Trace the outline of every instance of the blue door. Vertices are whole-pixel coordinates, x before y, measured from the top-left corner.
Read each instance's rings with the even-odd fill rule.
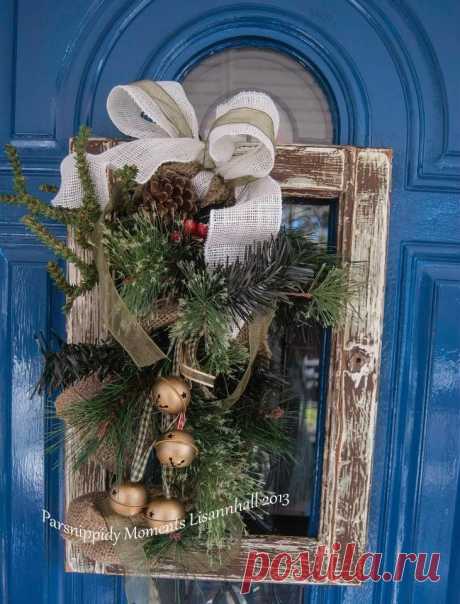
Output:
[[[311,604],[457,603],[460,586],[460,557],[457,547],[460,535],[460,113],[458,106],[460,83],[458,72],[460,4],[455,0],[436,3],[429,0],[309,0],[262,1],[198,0],[194,2],[154,0],[4,0],[0,6],[0,142],[18,146],[32,192],[43,182],[58,184],[59,164],[67,151],[68,140],[82,122],[90,125],[98,136],[116,136],[105,110],[106,95],[114,85],[140,79],[183,80],[213,54],[240,47],[271,50],[299,63],[327,98],[331,124],[328,128],[335,143],[393,148],[394,158],[383,350],[368,550],[382,553],[390,569],[398,552],[440,552],[440,582],[415,582],[411,572],[400,583],[367,583],[358,588],[305,587],[302,597]],[[62,516],[62,459],[44,455],[45,437],[52,427],[43,399],[29,394],[40,372],[40,356],[33,336],[52,329],[63,332],[62,302],[46,275],[49,253],[22,228],[19,209],[2,206],[0,210],[0,385],[1,546],[2,600],[5,604],[124,604],[123,583],[116,577],[65,573],[63,547],[56,531],[47,530],[42,522],[42,508]],[[0,191],[9,191],[11,175],[4,156],[0,157]]]

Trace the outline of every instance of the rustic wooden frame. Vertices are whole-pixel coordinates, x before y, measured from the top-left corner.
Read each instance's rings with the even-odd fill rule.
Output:
[[[192,578],[240,580],[249,550],[265,551],[271,555],[287,551],[294,555],[307,550],[312,556],[320,544],[330,548],[335,542],[342,545],[342,553],[347,543],[355,543],[357,553],[364,553],[367,541],[368,513],[374,439],[383,316],[386,252],[392,153],[387,149],[367,149],[345,146],[280,145],[278,149],[273,175],[281,184],[284,197],[338,198],[338,254],[351,262],[351,278],[359,280],[362,285],[352,307],[348,311],[343,328],[333,333],[329,377],[319,532],[317,538],[270,536],[250,536],[244,540],[238,556],[224,569],[204,569]],[[70,341],[95,341],[103,335],[95,301],[96,291],[76,303],[68,319],[68,337]],[[89,465],[77,473],[66,467],[66,502],[83,493],[106,489],[106,476],[102,468]],[[68,571],[119,574],[123,569],[91,563],[82,557],[76,545],[66,544],[66,567]],[[155,567],[153,575],[163,577],[187,577],[185,573],[171,562]],[[108,139],[91,139],[88,150],[97,154],[119,143]]]

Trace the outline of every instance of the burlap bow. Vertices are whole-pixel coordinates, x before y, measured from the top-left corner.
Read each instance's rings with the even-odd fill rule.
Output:
[[[109,95],[107,105],[109,116],[120,131],[136,140],[121,144],[101,154],[88,156],[91,172],[100,201],[105,207],[109,198],[107,170],[135,164],[138,168],[137,182],[145,184],[163,163],[199,161],[205,168],[194,177],[194,185],[199,196],[204,196],[214,175],[218,174],[235,185],[236,204],[232,207],[211,211],[205,254],[208,264],[231,262],[243,254],[245,247],[255,241],[263,241],[277,234],[281,224],[281,192],[278,183],[269,176],[274,164],[275,144],[279,123],[278,112],[274,103],[266,94],[255,92],[241,92],[217,106],[214,120],[204,141],[200,140],[197,117],[180,84],[176,82],[156,82],[145,80],[126,85],[116,86]],[[77,207],[81,204],[82,192],[73,155],[68,155],[61,164],[62,184],[53,204],[68,207]]]

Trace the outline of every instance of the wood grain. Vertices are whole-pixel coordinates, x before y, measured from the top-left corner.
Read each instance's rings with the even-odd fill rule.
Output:
[[[244,540],[239,552],[224,569],[203,569],[188,575],[175,564],[166,561],[152,569],[154,576],[236,580],[241,579],[248,552],[252,550],[265,551],[271,555],[286,551],[296,555],[302,551],[313,553],[321,545],[356,543],[359,554],[366,548],[369,499],[371,481],[383,317],[386,251],[391,170],[391,150],[329,146],[283,145],[278,147],[275,167],[272,174],[282,185],[283,196],[339,199],[338,233],[337,248],[340,255],[351,263],[350,279],[361,284],[358,293],[347,313],[343,327],[333,334],[330,364],[319,534],[317,539],[271,536],[252,536]],[[98,312],[97,289],[76,303],[68,319],[68,341],[98,341],[104,334]],[[102,468],[89,465],[79,472],[66,467],[66,501],[84,493],[105,488],[106,476]],[[79,553],[77,546],[73,545],[66,548],[66,569],[76,572],[118,574],[124,571],[120,568],[92,563]],[[99,153],[119,142],[108,139],[91,139],[89,151]],[[79,277],[71,266],[69,272],[73,279]],[[287,582],[295,582],[291,576]]]
[[[348,311],[343,328],[333,334],[330,377],[329,381],[322,493],[322,503],[319,539],[327,543],[356,543],[360,552],[364,551],[367,539],[367,525],[375,425],[382,332],[391,160],[391,151],[349,148],[347,152],[346,188],[339,203],[338,248],[340,254],[351,262],[351,279],[361,285]]]
[[[346,149],[342,147],[313,147],[302,145],[283,145],[278,147],[275,164],[272,175],[281,185],[284,196],[308,196],[318,198],[337,198],[345,189],[345,182],[344,177],[345,171]]]

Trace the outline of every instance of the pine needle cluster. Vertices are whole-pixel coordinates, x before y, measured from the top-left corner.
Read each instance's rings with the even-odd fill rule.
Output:
[[[228,307],[228,298],[223,276],[217,272],[212,272],[204,268],[197,270],[193,263],[181,263],[180,267],[183,277],[185,291],[179,301],[180,314],[178,320],[171,326],[170,335],[173,342],[196,342],[202,344],[200,362],[204,370],[214,374],[224,374],[230,377],[237,368],[243,365],[247,358],[247,350],[232,337],[232,327],[233,319]]]
[[[228,307],[236,320],[248,321],[255,313],[284,305],[290,316],[290,320],[303,322],[307,318],[327,327],[340,324],[344,310],[353,294],[353,288],[349,283],[347,268],[333,255],[317,243],[294,231],[289,231],[282,229],[276,238],[248,247],[242,260],[222,266],[218,269],[227,287]]]
[[[103,241],[107,257],[121,296],[131,311],[142,317],[155,310],[157,301],[174,300],[187,288],[183,281],[184,276],[180,268],[183,263],[191,263],[197,268],[204,269],[204,259],[202,245],[194,239],[184,233],[183,224],[175,224],[172,229],[152,214],[137,212],[122,219],[118,218],[114,221],[106,220]],[[120,217],[120,207],[125,207],[122,203],[128,203],[130,193],[124,202],[119,201],[107,211],[109,215],[114,211]],[[125,190],[130,191],[132,186],[128,183]]]
[[[82,247],[88,249],[92,248],[91,237],[95,225],[100,218],[101,212],[97,199],[92,181],[86,156],[86,147],[89,135],[89,129],[82,128],[76,140],[76,162],[79,176],[83,190],[83,200],[81,208],[73,209],[52,206],[29,194],[26,185],[26,179],[23,173],[18,153],[15,147],[11,145],[6,145],[5,150],[13,172],[13,184],[14,194],[8,194],[0,196],[0,202],[22,206],[29,212],[21,219],[26,227],[59,258],[74,264],[80,272],[80,282],[76,285],[69,282],[64,272],[56,261],[48,262],[48,272],[58,288],[62,290],[66,296],[65,311],[69,310],[76,298],[94,287],[98,279],[97,271],[94,263],[84,261],[70,248],[55,236],[39,221],[38,217],[58,222],[74,229],[77,243]],[[47,192],[56,190],[54,186],[44,185],[41,189]]]
[[[138,204],[137,200],[140,187],[136,181],[136,177],[138,173],[138,168],[134,165],[126,165],[121,168],[114,170],[109,174],[110,198],[109,202],[104,211],[104,216],[107,221],[114,222],[121,220],[128,219],[135,214]]]
[[[38,340],[43,359],[43,369],[35,388],[36,393],[50,395],[54,392],[67,387],[79,380],[94,374],[103,381],[109,376],[131,376],[138,371],[130,357],[122,347],[115,341],[111,340],[100,344],[78,343],[66,343],[54,333],[58,346],[58,350],[52,350],[41,334]]]
[[[99,394],[89,399],[82,399],[64,409],[61,414],[66,424],[71,429],[63,432],[64,440],[72,445],[68,448],[72,456],[70,460],[75,468],[81,467],[102,445],[107,444],[115,453],[115,466],[117,476],[126,478],[125,473],[136,442],[137,430],[142,413],[145,400],[143,393],[132,381],[119,380],[106,383]]]
[[[233,414],[229,412],[222,414],[218,400],[212,404],[195,393],[187,424],[192,431],[200,452],[199,456],[191,467],[181,470],[175,470],[173,478],[173,488],[178,495],[193,502],[193,511],[195,519],[199,520],[197,538],[204,544],[211,557],[239,540],[245,532],[245,520],[236,508],[231,512],[229,508],[239,501],[242,506],[251,499],[252,494],[265,492],[263,482],[251,464],[252,445],[242,438]],[[227,508],[229,513],[218,512]]]
[[[138,214],[133,217],[128,227],[121,222],[104,230],[104,243],[108,258],[116,280],[120,294],[130,310],[141,317],[151,312],[154,303],[165,291],[169,293],[169,273],[167,265],[169,242],[169,234],[159,228],[153,228],[150,222],[145,216]]]
[[[338,326],[343,319],[345,311],[354,294],[355,286],[350,282],[348,269],[334,256],[307,238],[283,229],[276,238],[247,248],[243,259],[231,264],[222,265],[212,270],[194,262],[179,262],[176,267],[181,271],[184,291],[179,300],[180,318],[170,327],[170,335],[173,342],[191,342],[200,343],[200,364],[207,372],[226,375],[228,379],[244,362],[247,357],[247,352],[232,335],[238,325],[246,323],[259,313],[276,310],[278,322],[294,324],[317,323],[324,327]]]

